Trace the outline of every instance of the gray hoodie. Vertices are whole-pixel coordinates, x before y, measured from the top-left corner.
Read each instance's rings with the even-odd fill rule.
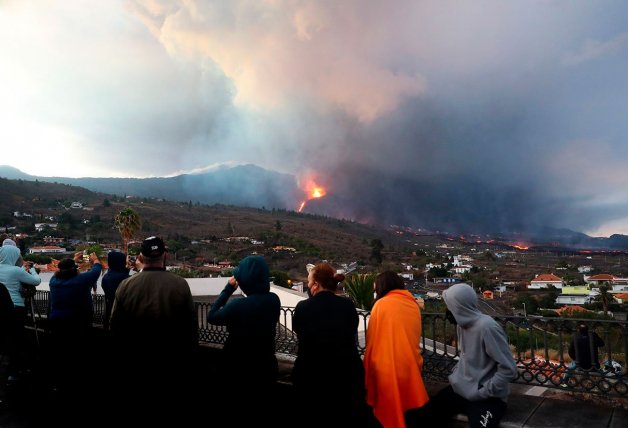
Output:
[[[468,284],[463,283],[454,285],[442,293],[443,299],[457,321],[457,331],[460,350],[459,361],[449,377],[449,381],[454,391],[459,395],[471,401],[476,401],[496,397],[506,401],[510,391],[510,381],[516,377],[517,371],[503,328],[491,317],[482,313],[478,307],[477,294]]]

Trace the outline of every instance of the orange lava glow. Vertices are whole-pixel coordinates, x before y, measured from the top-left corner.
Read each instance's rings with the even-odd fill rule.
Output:
[[[323,187],[318,184],[312,179],[306,179],[303,187],[302,188],[306,194],[306,199],[301,202],[298,209],[298,212],[302,212],[308,200],[324,197],[327,193],[327,190]]]
[[[514,244],[513,247],[520,250],[528,250],[529,248],[530,247],[524,244],[521,244],[517,243],[519,244]]]

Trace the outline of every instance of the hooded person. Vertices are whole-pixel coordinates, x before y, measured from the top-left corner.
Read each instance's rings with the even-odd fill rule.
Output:
[[[26,320],[26,316],[25,299],[20,292],[23,284],[34,286],[40,285],[41,280],[35,268],[27,266],[22,267],[18,265],[21,255],[19,248],[11,244],[0,247],[0,283],[4,284],[13,304],[12,314],[4,319],[9,323],[5,330],[8,336],[8,343],[7,352],[9,356],[8,381],[11,382],[17,380],[18,372],[23,368],[24,358],[22,357],[24,345],[24,324]]]
[[[517,372],[515,361],[509,347],[506,334],[501,326],[491,317],[479,311],[477,293],[466,282],[451,286],[441,294],[449,312],[445,315],[449,321],[457,325],[457,332],[460,356],[458,362],[449,376],[449,385],[432,398],[425,407],[428,417],[418,419],[408,426],[445,426],[447,420],[453,414],[462,413],[467,414],[470,428],[480,427],[487,428],[498,427],[501,419],[505,412],[507,399],[510,393],[510,382],[516,378]]]
[[[35,286],[41,284],[41,279],[34,267],[21,267],[16,264],[21,258],[21,254],[18,247],[11,245],[3,245],[0,249],[0,283],[4,283],[9,293],[14,305],[18,307],[24,308],[25,304],[24,298],[20,292],[22,283]]]
[[[270,278],[269,267],[262,256],[250,256],[243,259],[234,270],[232,276],[208,312],[207,321],[212,324],[226,326],[228,335],[223,348],[224,365],[233,368],[221,370],[219,376],[225,392],[226,406],[232,404],[233,397],[242,395],[242,391],[247,391],[247,397],[255,397],[254,402],[250,403],[255,409],[247,413],[254,416],[258,422],[262,418],[269,417],[270,405],[278,373],[278,364],[275,354],[275,339],[281,306],[279,297],[270,291]],[[246,297],[229,299],[239,286]]]
[[[2,247],[7,246],[12,246],[17,248],[17,245],[15,241],[9,238],[5,238],[2,243]],[[15,264],[17,266],[23,266],[23,260],[21,254],[20,255],[18,259]]]
[[[129,271],[125,254],[117,251],[110,251],[107,257],[108,265],[108,269],[102,279],[101,284],[105,297],[105,316],[103,322],[104,329],[108,331],[110,318],[117,288],[122,281],[129,277]]]

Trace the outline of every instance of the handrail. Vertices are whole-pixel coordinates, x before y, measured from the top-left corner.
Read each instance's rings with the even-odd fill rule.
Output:
[[[563,388],[573,391],[628,397],[627,357],[628,353],[628,321],[541,317],[493,316],[506,332],[513,356],[518,368],[518,375],[513,383],[541,386],[551,388]],[[460,354],[455,327],[448,322],[442,313],[424,313],[422,315],[422,328],[421,351],[424,359],[423,374],[428,379],[445,380],[455,365]],[[604,364],[601,369],[570,369],[571,360],[568,354],[569,343],[578,325],[585,323],[591,332],[595,331],[606,343],[600,350],[599,361]],[[291,325],[294,307],[282,307],[276,337],[276,352],[292,356],[297,355],[297,338],[291,330],[284,326]],[[195,302],[198,321],[200,342],[223,345],[228,335],[226,327],[213,325],[207,322],[207,313],[211,305],[204,302]],[[48,291],[37,291],[34,300],[38,316],[45,318],[48,311]],[[94,305],[94,324],[101,325],[104,318],[105,308],[103,295],[94,295],[93,299]],[[360,354],[364,353],[366,345],[366,333],[360,333],[355,340]],[[362,331],[366,332],[370,312],[358,310]],[[613,365],[604,362],[618,363],[622,368],[618,371],[613,370]],[[570,374],[565,382],[566,372]]]

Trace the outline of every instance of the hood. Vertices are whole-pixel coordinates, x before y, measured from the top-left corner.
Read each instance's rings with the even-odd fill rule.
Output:
[[[442,296],[448,308],[454,316],[458,325],[464,328],[465,327],[471,324],[482,314],[478,307],[478,300],[477,295],[471,286],[465,283],[460,283],[452,286],[446,290],[443,291]]]
[[[124,272],[128,271],[126,268],[126,256],[124,253],[116,251],[110,251],[107,257],[108,265],[108,269],[114,271]]]
[[[4,246],[0,247],[0,264],[15,266],[17,262],[21,255],[19,248],[9,245]]]
[[[259,293],[265,293],[270,291],[269,268],[263,257],[259,256],[250,256],[243,259],[238,266],[233,270],[233,275],[236,279],[241,290],[247,295]]]

